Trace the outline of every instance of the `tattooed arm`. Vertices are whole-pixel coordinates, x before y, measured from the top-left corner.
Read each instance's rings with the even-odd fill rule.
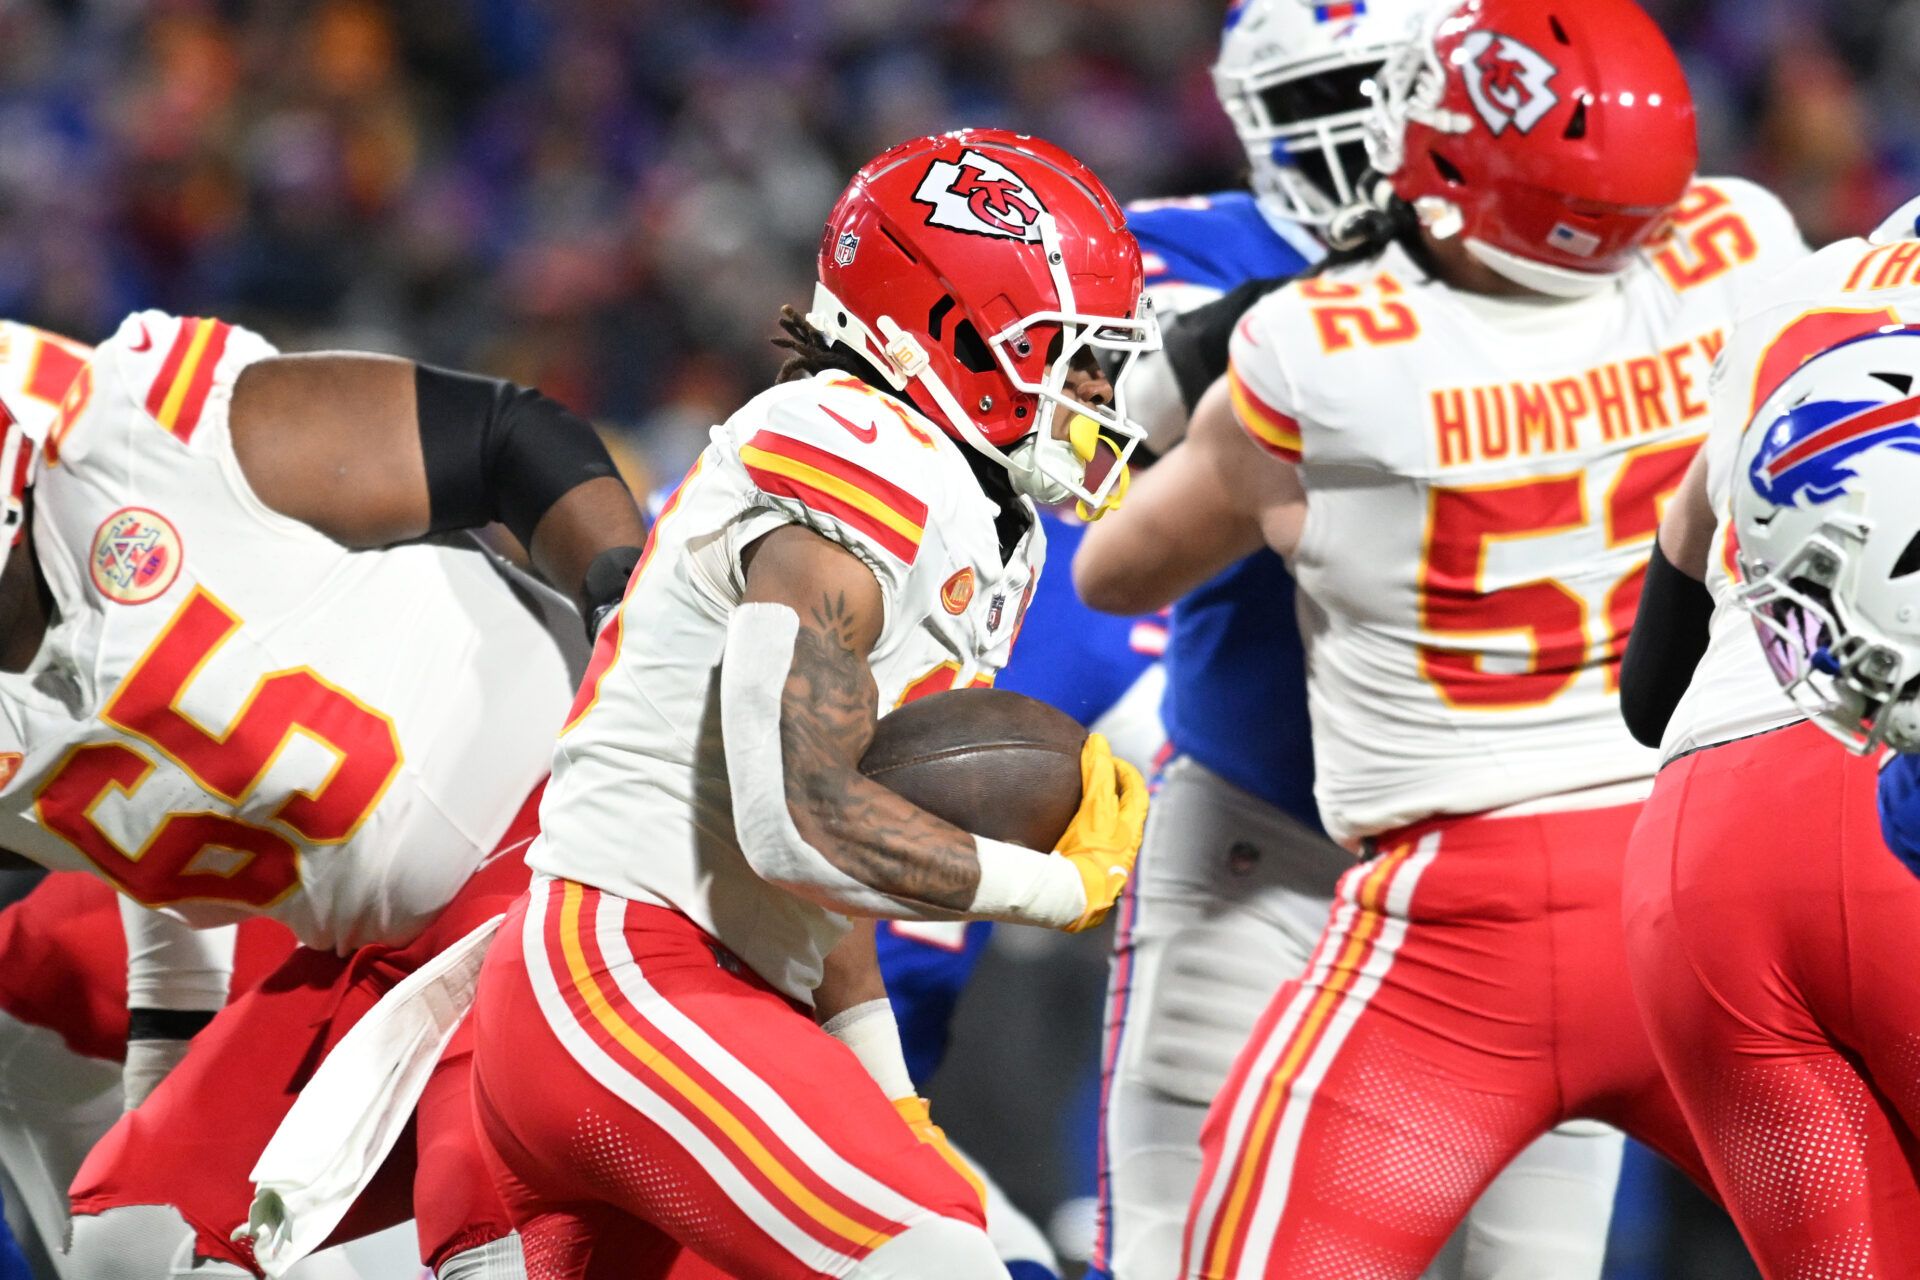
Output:
[[[747,550],[744,605],[782,605],[799,619],[779,700],[778,753],[785,808],[799,839],[867,895],[815,886],[789,886],[840,910],[868,914],[902,914],[871,901],[872,894],[955,917],[973,906],[981,874],[974,838],[861,775],[857,767],[871,740],[878,714],[877,689],[867,662],[885,621],[881,590],[871,571],[849,552],[794,525],[768,534]],[[734,743],[727,750],[738,802],[742,787]]]

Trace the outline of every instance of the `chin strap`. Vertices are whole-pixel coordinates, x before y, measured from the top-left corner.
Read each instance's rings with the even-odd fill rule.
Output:
[[[1555,266],[1519,256],[1474,238],[1465,240],[1466,249],[1476,260],[1508,281],[1547,296],[1567,300],[1575,300],[1598,295],[1618,283],[1623,273],[1584,272]]]

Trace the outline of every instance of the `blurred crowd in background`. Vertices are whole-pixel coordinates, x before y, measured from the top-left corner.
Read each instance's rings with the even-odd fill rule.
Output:
[[[93,339],[138,305],[245,320],[291,348],[350,342],[533,380],[630,439],[659,474],[677,475],[710,425],[766,380],[776,362],[766,342],[779,303],[806,299],[820,218],[850,170],[893,140],[964,123],[1005,125],[1045,135],[1085,156],[1123,198],[1213,190],[1237,182],[1242,160],[1207,79],[1222,0],[0,0],[0,312]],[[1702,107],[1708,170],[1751,174],[1781,191],[1817,242],[1865,229],[1920,182],[1920,0],[1656,0],[1650,5],[1684,47]]]
[[[139,306],[219,316],[255,326],[289,349],[342,345],[387,350],[531,381],[596,418],[627,447],[639,481],[677,476],[715,423],[768,380],[778,361],[767,340],[780,303],[808,301],[820,220],[851,169],[894,140],[963,124],[1004,125],[1047,136],[1084,156],[1124,199],[1235,186],[1244,163],[1208,81],[1222,0],[0,0],[0,312],[91,341]],[[1865,230],[1920,187],[1920,0],[1647,0],[1684,52],[1702,111],[1704,169],[1756,177],[1782,194],[1816,244]],[[951,1072],[949,1127],[1013,1167],[1009,1189],[1041,1215],[1083,1193],[1091,1179],[1091,1145],[1066,1164],[1035,1150],[1034,1133],[1089,1134],[1102,953],[1093,943],[1049,960],[1046,984],[1018,981],[1024,954],[1014,942],[981,977],[1023,990],[1020,1002],[986,991],[969,1008],[993,1061]],[[1725,1237],[1670,1216],[1636,1217],[1628,1204],[1612,1275],[1737,1276]],[[1628,1191],[1664,1204],[1665,1188],[1641,1179]],[[1022,1052],[1079,1026],[1038,1060]],[[1027,1149],[1007,1148],[1001,1129],[1028,1135]]]

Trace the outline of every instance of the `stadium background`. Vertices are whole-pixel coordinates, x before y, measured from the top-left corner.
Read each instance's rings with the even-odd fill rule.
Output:
[[[176,0],[0,0],[0,312],[91,341],[143,305],[246,322],[292,350],[338,345],[388,350],[534,382],[602,422],[641,482],[676,476],[703,444],[706,429],[766,382],[777,362],[766,340],[780,303],[806,301],[819,222],[849,171],[885,144],[959,124],[996,124],[1045,135],[1084,156],[1124,199],[1212,191],[1238,182],[1242,158],[1207,80],[1223,0],[324,0],[318,3]],[[1751,175],[1781,193],[1815,244],[1863,231],[1920,187],[1920,0],[1644,0],[1682,48],[1701,107],[1705,171]],[[1006,930],[964,1011],[959,1051],[934,1090],[941,1117],[1067,1245],[1086,1236],[1102,945]],[[1637,1161],[1625,1186],[1608,1276],[1718,1278],[1753,1274],[1698,1197]]]

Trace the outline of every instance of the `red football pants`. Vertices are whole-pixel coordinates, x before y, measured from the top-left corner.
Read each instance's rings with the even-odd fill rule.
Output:
[[[975,1193],[933,1149],[918,1142],[852,1053],[683,916],[565,881],[539,878],[489,950],[476,1007],[475,1101],[500,1192],[523,1239],[529,1280],[567,1280],[602,1275],[644,1280],[665,1277],[684,1248],[731,1275],[762,1280],[841,1275],[901,1231],[935,1215],[983,1225]]]
[[[1631,843],[1625,902],[1631,976],[1657,1052],[1745,1241],[1769,1277],[1920,1275],[1920,1143],[1920,970],[1920,884],[1884,846],[1877,821],[1875,762],[1849,755],[1815,726],[1803,724],[1685,756],[1663,770]]]
[[[1523,817],[1454,819],[1411,828],[1379,842],[1381,853],[1342,877],[1329,923],[1305,977],[1282,987],[1243,1051],[1203,1130],[1204,1167],[1188,1221],[1184,1275],[1211,1280],[1280,1277],[1290,1280],[1417,1278],[1495,1175],[1530,1142],[1562,1121],[1588,1117],[1620,1126],[1705,1180],[1683,1120],[1663,1081],[1631,1000],[1620,920],[1620,867],[1638,806]]]
[[[256,987],[233,1000],[195,1039],[186,1058],[138,1110],[123,1117],[88,1157],[71,1190],[75,1216],[131,1205],[171,1205],[196,1232],[198,1253],[256,1270],[249,1242],[229,1239],[247,1221],[253,1190],[248,1174],[293,1102],[327,1053],[385,993],[435,955],[511,905],[529,882],[523,855],[537,829],[538,789],[517,815],[493,855],[419,936],[403,947],[368,946],[346,957],[302,947]],[[416,1110],[413,1139],[402,1140],[327,1243],[341,1243],[415,1218],[425,1264],[435,1267],[446,1258],[508,1234],[510,1227],[494,1193],[471,1122],[471,1037],[462,1033],[447,1050]]]
[[[0,911],[0,1009],[19,1022],[52,1030],[77,1055],[111,1061],[124,1060],[128,1017],[126,997],[127,951],[115,890],[104,881],[81,871],[48,874],[26,897]],[[260,917],[243,923],[237,932],[231,995],[239,996],[279,965],[296,947],[292,935],[279,922]]]

